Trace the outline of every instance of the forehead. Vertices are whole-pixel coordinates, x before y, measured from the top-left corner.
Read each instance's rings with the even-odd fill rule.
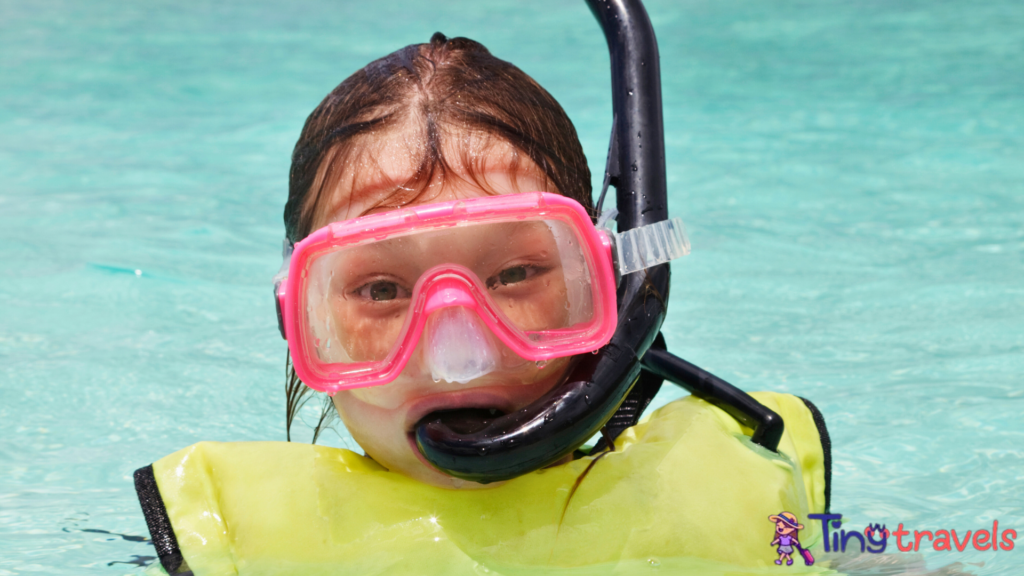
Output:
[[[313,230],[329,223],[405,206],[489,195],[536,191],[557,192],[544,173],[528,156],[504,140],[476,131],[454,132],[442,129],[433,139],[439,144],[431,148],[431,136],[416,125],[361,135],[354,141],[345,154],[328,155],[321,170],[325,179],[323,189],[325,195],[313,223]]]

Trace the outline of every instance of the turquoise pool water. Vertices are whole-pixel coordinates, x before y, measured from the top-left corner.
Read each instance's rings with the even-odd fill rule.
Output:
[[[147,534],[131,483],[132,470],[198,440],[284,439],[283,344],[277,333],[269,280],[277,268],[290,152],[306,115],[334,85],[370,60],[438,31],[475,38],[532,75],[557,97],[576,123],[595,174],[601,174],[611,119],[606,47],[594,20],[578,1],[398,2],[376,5],[334,2],[73,2],[0,0],[0,468],[0,574],[134,574],[153,548],[129,537]],[[813,399],[828,419],[834,444],[833,508],[859,527],[874,522],[920,529],[1024,528],[1024,55],[1024,6],[1014,0],[979,3],[942,1],[650,1],[648,5],[661,44],[672,213],[687,220],[694,251],[674,267],[672,307],[665,331],[672,350],[746,389],[784,390]],[[867,575],[933,570],[1016,575],[1024,565],[1023,541],[1011,552],[910,552],[855,569]],[[355,448],[340,427],[325,442]],[[659,404],[681,395],[666,388]]]

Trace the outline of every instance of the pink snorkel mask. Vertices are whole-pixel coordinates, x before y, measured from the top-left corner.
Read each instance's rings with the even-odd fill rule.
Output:
[[[298,377],[311,388],[333,394],[340,390],[385,384],[397,378],[415,355],[434,380],[465,383],[516,362],[538,362],[597,350],[609,341],[617,325],[616,278],[688,254],[689,245],[680,219],[667,220],[618,234],[596,227],[580,204],[561,195],[538,192],[473,198],[468,200],[421,205],[329,224],[296,244],[275,279],[280,321]]]

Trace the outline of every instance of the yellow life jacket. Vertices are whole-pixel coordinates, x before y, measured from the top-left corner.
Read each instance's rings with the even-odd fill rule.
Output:
[[[806,514],[826,511],[826,451],[812,412],[800,399],[786,394],[754,393],[755,398],[782,416],[786,427],[777,455],[750,442],[749,431],[720,409],[691,396],[661,408],[615,440],[615,451],[540,470],[482,490],[454,490],[429,486],[387,470],[366,457],[344,449],[281,442],[199,443],[154,462],[152,472],[164,510],[142,497],[149,525],[168,521],[184,563],[178,570],[190,569],[198,576],[242,575],[503,574],[647,574],[659,566],[667,573],[737,573],[736,567],[775,569],[774,525],[767,517],[786,511],[794,513],[807,527],[798,535],[805,548],[820,538],[815,522],[806,522]],[[154,540],[163,557],[169,544],[154,533]]]

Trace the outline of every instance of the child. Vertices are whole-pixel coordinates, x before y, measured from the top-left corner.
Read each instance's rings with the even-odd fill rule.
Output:
[[[358,71],[333,91],[309,117],[294,151],[284,223],[294,251],[276,282],[281,327],[289,342],[293,381],[327,392],[348,429],[370,458],[342,450],[292,442],[196,443],[135,472],[135,484],[161,565],[171,574],[481,573],[483,566],[612,566],[623,561],[648,571],[654,557],[757,563],[764,544],[755,531],[741,530],[731,521],[784,508],[807,514],[828,507],[827,434],[810,404],[784,394],[736,395],[785,420],[785,433],[757,447],[733,416],[696,397],[680,400],[637,422],[661,380],[640,369],[640,357],[658,334],[667,296],[667,268],[645,277],[640,270],[678,256],[684,240],[664,217],[633,229],[652,251],[631,253],[619,234],[614,265],[610,237],[595,228],[587,165],[574,129],[560,106],[528,76],[471,40],[434,35],[429,44],[409,46]],[[620,433],[601,452],[563,458],[614,419]],[[619,220],[635,227],[642,209]],[[655,60],[638,65],[656,76]],[[646,289],[651,276],[661,283],[655,291]],[[643,263],[623,271],[625,261]]]
[[[542,87],[513,65],[493,57],[481,44],[465,38],[448,39],[438,32],[427,44],[409,46],[368,65],[337,86],[309,117],[294,150],[285,220],[288,239],[294,243],[327,224],[404,207],[486,196],[538,191],[563,194],[592,210],[590,173],[573,125],[560,106]],[[382,386],[339,391],[332,401],[350,433],[371,458],[385,467],[431,484],[452,487],[451,478],[428,465],[411,441],[412,427],[424,416],[439,409],[477,408],[509,413],[529,404],[558,384],[572,359],[559,357],[538,370],[534,363],[516,362],[512,351],[503,346],[504,369],[466,383],[435,381],[419,360],[410,363],[396,380]],[[379,334],[363,334],[362,339],[380,338]],[[395,289],[394,285],[379,284],[381,290]]]

